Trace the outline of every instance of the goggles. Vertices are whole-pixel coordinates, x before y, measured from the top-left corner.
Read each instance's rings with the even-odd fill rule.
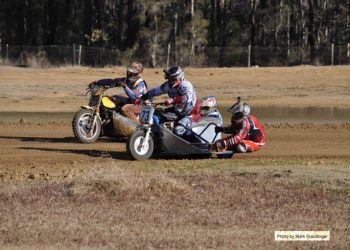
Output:
[[[205,107],[201,107],[201,110],[205,111],[209,111],[211,108],[207,106],[203,106]]]
[[[140,74],[137,72],[133,72],[128,70],[127,73],[127,77],[139,76],[138,75]]]
[[[244,118],[244,114],[240,112],[238,113],[233,114],[233,120],[239,120],[243,118]]]

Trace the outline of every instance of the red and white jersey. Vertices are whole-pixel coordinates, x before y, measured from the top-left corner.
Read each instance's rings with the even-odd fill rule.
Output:
[[[232,145],[238,144],[244,140],[249,140],[254,142],[259,145],[264,145],[265,143],[265,132],[264,128],[255,116],[251,115],[250,115],[240,123],[238,124],[231,123],[231,127],[228,128],[224,130],[225,133],[229,133],[233,135],[231,137],[230,135],[227,139],[229,146]]]

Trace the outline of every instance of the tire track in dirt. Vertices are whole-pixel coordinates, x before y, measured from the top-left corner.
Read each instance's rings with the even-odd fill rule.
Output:
[[[112,164],[123,166],[127,165],[139,167],[143,165],[162,165],[162,160],[152,159],[145,162],[130,161],[125,149],[125,141],[108,138],[101,138],[96,144],[81,144],[76,142],[68,124],[1,124],[0,137],[0,181],[44,179],[42,180],[72,178],[92,169],[97,165]],[[269,165],[273,166],[294,165],[298,164],[308,166],[318,164],[350,164],[350,125],[346,124],[281,124],[273,125],[265,124],[267,135],[267,145],[257,152],[252,154],[237,154],[231,159],[226,161],[236,164],[251,165]],[[188,160],[171,160],[175,165]],[[206,160],[197,160],[197,164],[202,164]]]

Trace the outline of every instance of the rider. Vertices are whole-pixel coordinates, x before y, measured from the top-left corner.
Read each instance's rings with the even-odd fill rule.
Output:
[[[248,104],[244,103],[237,103],[228,111],[232,112],[231,125],[230,127],[216,127],[215,130],[216,133],[223,132],[231,135],[223,139],[218,140],[212,144],[212,149],[220,152],[227,150],[231,150],[238,153],[242,153],[258,151],[261,146],[265,145],[265,132],[263,127],[256,117],[250,114],[250,108]]]
[[[125,92],[128,97],[117,95],[116,94],[113,98],[116,104],[122,104],[122,111],[124,115],[137,122],[138,120],[136,114],[140,113],[140,106],[134,104],[135,100],[140,97],[147,92],[147,86],[146,82],[142,79],[143,69],[143,65],[139,62],[133,61],[135,62],[131,62],[127,68],[126,77],[111,79],[101,79],[90,84],[93,85],[102,85],[108,88],[118,87],[119,86],[123,87]]]
[[[153,98],[151,97],[157,96],[163,94],[168,94],[169,98],[164,103],[166,106],[173,105],[173,106],[169,111],[173,112],[179,116],[175,122],[174,133],[177,135],[186,139],[191,139],[191,133],[184,128],[190,128],[192,124],[198,122],[200,118],[199,107],[199,102],[197,98],[196,93],[192,84],[184,78],[184,71],[182,67],[178,66],[175,66],[168,69],[164,69],[163,72],[165,73],[164,78],[167,80],[163,84],[150,90],[145,94],[141,97],[144,101]]]

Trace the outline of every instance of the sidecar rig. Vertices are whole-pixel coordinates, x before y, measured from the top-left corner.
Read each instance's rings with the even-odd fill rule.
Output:
[[[129,136],[126,146],[128,152],[132,159],[139,160],[144,160],[149,158],[155,154],[181,156],[191,157],[192,156],[209,158],[213,155],[217,155],[219,157],[231,157],[234,152],[214,152],[211,150],[211,146],[214,141],[221,138],[221,133],[215,133],[215,126],[222,126],[222,118],[220,114],[217,110],[209,115],[202,116],[199,122],[195,124],[190,128],[183,127],[187,131],[186,136],[181,137],[173,133],[174,124],[177,118],[177,116],[173,113],[168,113],[161,109],[155,110],[155,106],[159,104],[151,104],[143,106],[140,116],[140,123],[135,132]]]

